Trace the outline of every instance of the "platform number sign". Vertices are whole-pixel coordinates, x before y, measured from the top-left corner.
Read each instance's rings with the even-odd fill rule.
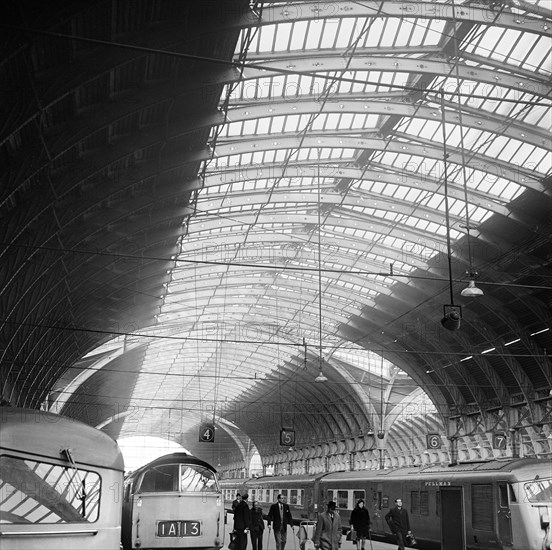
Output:
[[[492,441],[493,449],[498,450],[506,450],[507,446],[507,438],[505,433],[503,432],[494,432],[493,434]]]
[[[215,434],[215,429],[213,424],[207,423],[202,423],[199,429],[199,442],[214,442]]]
[[[294,446],[295,444],[295,431],[291,429],[286,428],[282,428],[280,432],[280,445],[285,446]]]
[[[440,449],[442,444],[442,442],[441,438],[439,434],[426,434],[426,443],[427,449]]]

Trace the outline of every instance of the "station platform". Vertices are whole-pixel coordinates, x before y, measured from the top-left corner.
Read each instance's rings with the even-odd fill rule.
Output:
[[[298,536],[297,538],[298,528],[296,525],[294,532],[288,527],[287,541],[285,550],[300,550],[300,544]],[[367,540],[365,546],[365,550],[397,550],[397,544],[390,544],[377,541],[371,541]],[[265,528],[263,538],[263,550],[276,550],[276,547],[273,533]],[[229,533],[232,529],[232,516],[229,514],[229,523],[226,527],[225,543],[223,549],[228,550],[228,543],[230,542]],[[357,550],[357,547],[351,541],[347,541],[344,535],[342,541],[341,550]],[[248,541],[247,550],[252,550],[250,537],[248,535]]]

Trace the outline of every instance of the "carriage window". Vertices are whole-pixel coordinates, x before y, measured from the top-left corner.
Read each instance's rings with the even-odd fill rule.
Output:
[[[342,510],[348,508],[348,491],[339,490],[338,492],[337,490],[337,508]]]
[[[542,479],[528,483],[524,483],[524,488],[529,501],[530,502],[545,502],[549,503],[552,502],[552,478],[548,478],[546,479]]]
[[[330,489],[331,490],[327,490],[327,500],[329,501],[333,501],[334,499],[334,491]]]
[[[493,531],[494,521],[493,499],[492,484],[474,484],[472,487],[472,525],[474,529],[485,531]]]
[[[289,504],[294,504],[294,505],[298,504],[298,497],[297,499],[298,492],[295,488],[290,491]]]
[[[411,491],[410,496],[410,506],[411,510],[410,510],[412,514],[419,514],[420,508],[420,503],[419,492],[417,491]]]
[[[429,514],[429,493],[426,491],[420,491],[420,515],[424,516],[428,516]]]
[[[426,491],[410,491],[411,509],[411,513],[425,516],[429,515],[429,493]]]
[[[365,491],[353,491],[353,506],[355,506],[359,499],[361,499],[365,500]]]
[[[42,524],[96,522],[99,516],[101,485],[101,478],[97,473],[74,468],[6,456],[0,456],[0,483],[1,491],[0,512],[1,522],[11,524]]]

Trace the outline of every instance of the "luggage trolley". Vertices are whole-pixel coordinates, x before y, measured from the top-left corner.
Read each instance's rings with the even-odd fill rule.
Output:
[[[314,550],[314,544],[312,539],[314,535],[316,525],[316,521],[301,521],[298,532],[297,537],[299,538],[300,546],[300,550]]]

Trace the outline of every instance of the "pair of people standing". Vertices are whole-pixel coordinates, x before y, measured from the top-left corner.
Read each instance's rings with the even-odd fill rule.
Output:
[[[247,504],[248,494],[243,494],[232,506],[234,513],[234,534],[235,550],[246,550],[247,546],[247,533],[249,532],[251,539],[253,550],[262,550],[264,524],[263,513],[256,500],[253,500],[251,510]]]
[[[396,537],[398,546],[398,550],[405,550],[405,545],[407,541],[407,536],[411,535],[409,515],[407,511],[402,504],[402,499],[398,498],[395,501],[395,507],[389,510],[389,512],[385,515],[385,519]],[[371,525],[369,513],[365,507],[365,503],[363,499],[359,499],[356,506],[351,515],[350,522],[356,532],[356,541],[355,543],[358,547],[358,541],[361,542],[361,550],[365,550],[365,542],[366,538],[370,538],[370,529]]]
[[[317,522],[313,539],[314,544],[316,549],[325,550],[337,550],[341,547],[342,529],[341,519],[339,515],[336,511],[336,504],[333,500],[327,503],[327,510],[320,515]],[[356,538],[354,540],[355,546],[361,541],[361,550],[365,550],[365,540],[369,537],[370,521],[369,513],[365,507],[363,499],[359,499],[350,516],[350,524],[354,530]]]

